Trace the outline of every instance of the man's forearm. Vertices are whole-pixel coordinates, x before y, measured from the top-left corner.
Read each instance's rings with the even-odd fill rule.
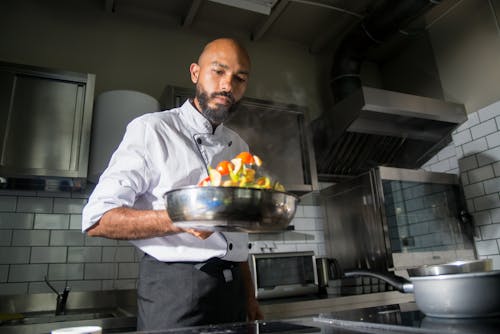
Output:
[[[171,233],[183,232],[182,230],[174,226],[166,210],[139,210],[121,207],[119,208],[111,209],[102,216],[98,223],[87,230],[88,236],[96,236],[114,239],[125,239],[129,240],[136,239],[141,239],[162,236]]]

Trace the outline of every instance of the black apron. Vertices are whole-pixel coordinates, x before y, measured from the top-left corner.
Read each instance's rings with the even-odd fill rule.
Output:
[[[201,263],[193,262],[161,262],[146,254],[141,261],[137,293],[138,311],[137,331],[165,329],[232,322],[246,321],[246,294],[240,272],[239,263],[226,261],[216,258]]]

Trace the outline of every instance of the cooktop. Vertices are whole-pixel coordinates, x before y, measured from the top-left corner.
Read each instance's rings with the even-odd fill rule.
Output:
[[[314,322],[326,324],[334,327],[347,329],[351,331],[365,333],[438,333],[442,334],[447,333],[457,333],[480,334],[499,333],[500,329],[500,318],[487,318],[453,319],[428,317],[418,310],[415,303],[409,303],[405,304],[399,304],[360,309],[322,314],[313,318]]]
[[[444,334],[458,334],[462,333],[473,334],[488,334],[499,333],[500,325],[500,318],[452,319],[448,319],[427,317],[417,309],[415,303],[408,303],[334,312],[321,314],[317,316],[292,319],[269,321],[260,321],[241,323],[222,324],[209,326],[191,327],[160,331],[155,333],[196,334],[223,334],[298,333],[353,334],[360,333],[383,334],[401,333]]]
[[[197,327],[193,327],[171,330],[173,331],[162,331],[162,333],[189,334],[253,334],[266,333],[270,334],[272,333],[276,334],[281,333],[321,333],[321,326],[317,327],[283,321],[255,321],[257,322],[236,323]]]

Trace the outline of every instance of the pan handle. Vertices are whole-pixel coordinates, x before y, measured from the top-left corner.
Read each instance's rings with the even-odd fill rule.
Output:
[[[364,270],[354,270],[343,273],[345,277],[366,276],[373,277],[382,280],[386,282],[402,293],[413,293],[414,289],[413,288],[413,283],[403,277],[394,275],[388,273],[386,274]]]

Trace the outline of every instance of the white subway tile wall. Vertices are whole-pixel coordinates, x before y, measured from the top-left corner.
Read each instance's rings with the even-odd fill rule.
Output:
[[[70,285],[72,291],[91,291],[117,289],[135,289],[138,275],[138,266],[142,253],[126,241],[120,241],[101,238],[91,238],[81,233],[81,212],[87,200],[88,194],[58,193],[0,190],[0,295],[9,295],[52,292],[44,281],[45,276],[57,290],[61,290]],[[254,244],[251,253],[262,252],[313,251],[319,256],[325,256],[323,229],[324,214],[321,206],[303,205],[298,207],[297,213],[292,223],[294,230],[280,233],[252,234],[250,238]]]
[[[494,269],[500,269],[500,101],[468,115],[468,120],[463,124],[452,134],[453,140],[449,145],[422,167],[427,170],[459,174],[463,187],[468,209],[473,216],[476,227],[476,250],[480,258],[492,258]],[[458,166],[457,170],[453,166],[453,159]],[[455,156],[449,154],[454,148]]]
[[[51,193],[1,190],[0,195],[0,294],[19,294],[47,292],[51,291],[43,281],[46,275],[55,287],[62,290],[68,284],[73,291],[90,291],[114,289],[135,289],[138,270],[138,262],[142,254],[127,242],[100,238],[90,238],[81,233],[81,211],[89,194]],[[460,175],[469,212],[473,215],[477,230],[476,247],[480,258],[493,258],[495,270],[500,268],[500,101],[468,116],[468,120],[453,133],[453,142],[426,163],[423,168],[430,171],[454,173]],[[300,205],[292,224],[295,230],[278,233],[251,234],[252,253],[302,251],[314,251],[317,256],[325,256],[324,233],[324,209],[318,205]],[[428,229],[425,225],[415,229]]]
[[[302,205],[297,208],[296,214],[291,224],[295,230],[277,233],[272,233],[250,234],[250,240],[252,243],[251,253],[287,252],[302,251],[314,251],[317,257],[322,257],[326,255],[324,240],[324,209],[318,205]]]

